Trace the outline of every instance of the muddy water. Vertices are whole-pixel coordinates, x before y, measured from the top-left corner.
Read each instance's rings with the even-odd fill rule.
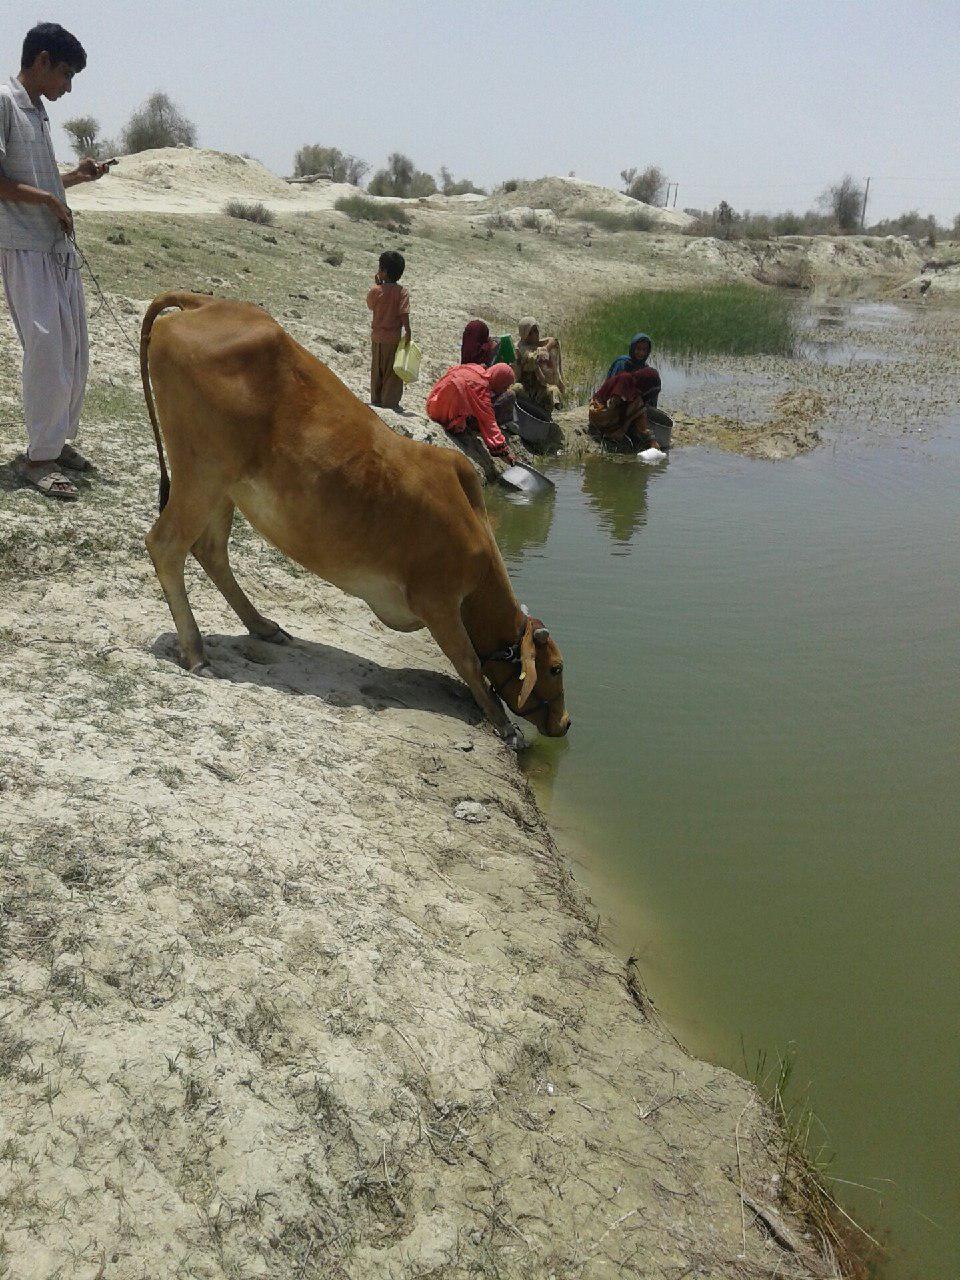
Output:
[[[832,1167],[840,1192],[861,1219],[890,1233],[897,1252],[891,1277],[960,1275],[957,1029],[960,1024],[960,627],[960,422],[924,442],[838,445],[777,467],[708,451],[683,451],[657,470],[628,459],[597,458],[552,472],[559,488],[553,506],[533,508],[495,502],[498,535],[523,599],[552,625],[565,653],[573,733],[563,743],[536,742],[525,761],[545,807],[620,947],[634,951],[660,1008],[689,1049],[737,1068],[796,1046],[796,1081],[806,1083],[825,1131],[813,1140],[836,1153]]]

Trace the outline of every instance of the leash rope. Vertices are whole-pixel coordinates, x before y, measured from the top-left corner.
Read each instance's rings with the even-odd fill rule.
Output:
[[[69,250],[61,256],[60,251],[55,251],[64,272],[75,271],[79,273],[86,270],[98,295],[101,309],[106,309],[124,340],[139,361],[140,355],[139,346],[134,343],[107,297],[102,285],[85,254],[78,244],[75,231],[68,239],[77,257],[77,263],[71,262]]]

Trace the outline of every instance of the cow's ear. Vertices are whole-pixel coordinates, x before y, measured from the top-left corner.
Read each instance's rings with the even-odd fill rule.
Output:
[[[520,652],[521,660],[522,683],[518,698],[517,709],[521,710],[528,700],[535,686],[537,677],[535,646],[533,635],[534,629],[532,623],[528,618],[522,638]]]

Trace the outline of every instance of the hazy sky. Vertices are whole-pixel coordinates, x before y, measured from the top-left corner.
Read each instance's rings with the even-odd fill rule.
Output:
[[[54,120],[93,113],[112,136],[150,91],[164,88],[199,127],[201,146],[252,154],[279,173],[289,173],[296,148],[308,140],[335,145],[378,165],[397,148],[434,173],[442,163],[486,186],[508,177],[568,173],[615,186],[623,166],[659,163],[679,185],[679,205],[712,207],[724,197],[738,209],[808,208],[825,186],[846,172],[873,179],[868,221],[914,207],[951,221],[960,210],[960,155],[958,151],[958,45],[960,0],[660,0],[540,0],[536,3],[446,0],[135,0],[7,0],[0,15],[0,39],[9,71],[16,71],[23,34],[38,19],[61,21],[83,41],[90,59],[70,98],[53,107]],[[65,136],[57,130],[59,152],[69,156]]]

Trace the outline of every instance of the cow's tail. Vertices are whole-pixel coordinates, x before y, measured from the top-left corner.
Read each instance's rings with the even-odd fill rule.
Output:
[[[169,292],[156,297],[148,308],[142,322],[140,345],[140,365],[144,394],[157,448],[160,471],[159,494],[159,508],[162,512],[169,498],[170,482],[165,460],[163,445],[150,380],[148,358],[150,337],[153,325],[158,316],[166,310],[174,308],[182,310],[194,309],[209,301],[206,297],[187,292]]]

